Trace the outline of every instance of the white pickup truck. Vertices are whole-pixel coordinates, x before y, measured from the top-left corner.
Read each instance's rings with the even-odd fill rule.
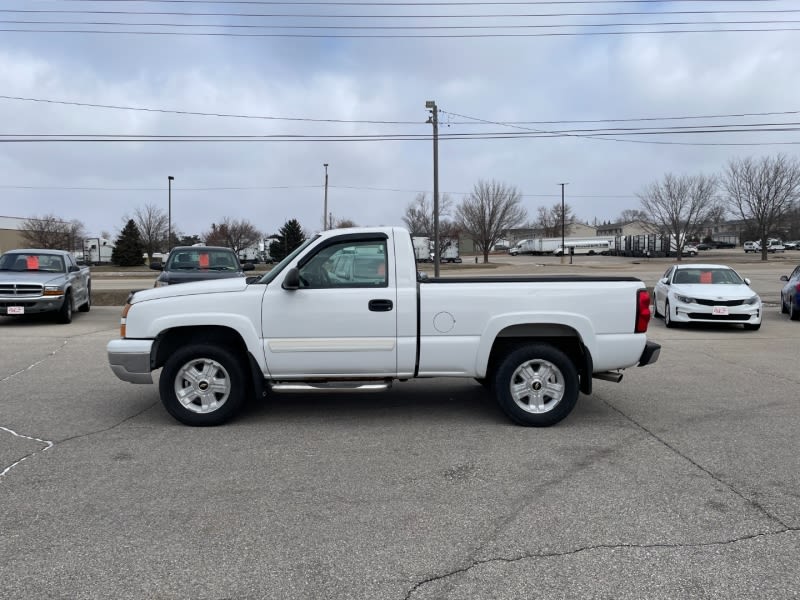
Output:
[[[375,391],[388,388],[393,381],[421,377],[474,378],[491,390],[508,416],[518,424],[552,426],[570,413],[580,392],[591,394],[592,378],[621,381],[620,369],[656,362],[661,346],[646,339],[651,300],[643,282],[635,278],[607,276],[460,277],[429,279],[417,272],[411,236],[405,229],[384,227],[331,230],[312,237],[262,277],[200,282],[134,292],[122,310],[121,337],[107,343],[110,366],[119,379],[134,383],[152,383],[152,371],[163,367],[158,385],[162,402],[171,416],[188,425],[218,425],[234,415],[248,396],[277,392],[346,391]]]

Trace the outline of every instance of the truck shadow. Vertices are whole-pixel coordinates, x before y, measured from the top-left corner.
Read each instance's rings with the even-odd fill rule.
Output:
[[[355,394],[327,392],[315,393],[269,394],[266,398],[250,400],[235,421],[239,424],[256,421],[295,420],[330,422],[356,420],[361,423],[427,420],[446,420],[455,424],[466,422],[510,423],[492,396],[483,386],[468,379],[458,383],[452,379],[429,379],[395,384],[392,389],[384,392]]]

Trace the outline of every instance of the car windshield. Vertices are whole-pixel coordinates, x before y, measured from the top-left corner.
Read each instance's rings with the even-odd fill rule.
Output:
[[[45,253],[9,253],[0,257],[0,270],[13,271],[32,271],[61,273],[65,272],[65,264],[62,256]]]
[[[237,261],[232,251],[227,249],[191,248],[187,248],[175,251],[169,256],[165,269],[173,271],[196,271],[201,270],[234,271],[239,269]]]
[[[678,284],[726,284],[739,285],[744,283],[737,273],[731,269],[717,268],[688,268],[678,269],[675,274],[673,279],[673,283]]]

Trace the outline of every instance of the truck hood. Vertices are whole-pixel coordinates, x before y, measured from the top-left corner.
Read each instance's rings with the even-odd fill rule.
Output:
[[[244,291],[247,287],[246,277],[236,277],[234,278],[220,279],[204,281],[200,281],[149,289],[136,292],[131,302],[135,303],[163,298],[170,298],[184,296],[203,294],[226,293]]]
[[[63,282],[65,278],[65,274],[61,273],[26,271],[19,272],[11,271],[0,271],[0,280],[4,283],[10,283],[37,284],[46,285],[51,283],[55,285]]]

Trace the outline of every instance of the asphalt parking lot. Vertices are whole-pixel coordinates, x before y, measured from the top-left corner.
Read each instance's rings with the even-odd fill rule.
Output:
[[[755,332],[723,327],[665,328],[662,321],[652,321],[649,336],[664,346],[657,364],[627,371],[621,384],[596,381],[594,395],[581,397],[574,412],[555,428],[529,429],[512,425],[479,385],[471,381],[423,380],[397,384],[390,392],[376,395],[279,396],[252,403],[238,419],[223,427],[196,430],[176,423],[159,405],[156,386],[136,386],[118,381],[107,367],[105,344],[117,334],[120,307],[98,306],[63,326],[44,319],[0,319],[0,532],[0,573],[6,598],[274,598],[445,599],[488,598],[800,598],[800,371],[797,366],[800,323],[790,322],[777,308],[778,277],[798,262],[735,265],[768,302],[762,328]],[[650,285],[668,264],[627,261],[620,272],[638,274]],[[508,266],[511,272],[534,272],[542,263],[527,257]]]

